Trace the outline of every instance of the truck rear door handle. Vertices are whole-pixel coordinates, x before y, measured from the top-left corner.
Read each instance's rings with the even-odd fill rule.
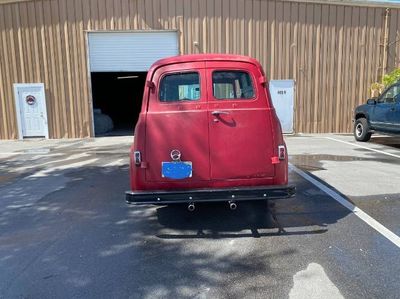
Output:
[[[220,111],[216,110],[218,111],[213,111],[211,114],[215,116],[217,116],[221,114],[225,114],[226,115],[231,114],[227,111]]]

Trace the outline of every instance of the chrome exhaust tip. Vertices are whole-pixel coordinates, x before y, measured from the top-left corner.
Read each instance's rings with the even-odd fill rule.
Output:
[[[237,208],[237,204],[234,202],[229,202],[229,208],[232,210],[236,210]]]
[[[188,211],[193,212],[195,210],[195,206],[194,203],[190,203],[188,206]]]

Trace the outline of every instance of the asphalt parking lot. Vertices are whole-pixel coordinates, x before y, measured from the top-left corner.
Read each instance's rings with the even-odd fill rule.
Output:
[[[0,141],[0,298],[125,298],[399,298],[400,247],[400,138],[374,136],[370,143],[355,143],[351,135],[332,135],[286,136],[291,163],[290,182],[297,185],[296,198],[266,202],[239,204],[237,210],[231,212],[226,204],[203,204],[190,214],[184,206],[127,206],[124,201],[124,191],[128,189],[128,150],[133,137],[112,137],[83,140],[13,141]]]

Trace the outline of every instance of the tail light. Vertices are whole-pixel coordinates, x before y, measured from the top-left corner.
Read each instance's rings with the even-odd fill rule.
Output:
[[[283,145],[279,145],[278,148],[278,154],[279,160],[285,160],[286,156],[286,147]]]
[[[134,161],[135,165],[141,165],[141,155],[140,151],[134,151],[133,156],[134,154]]]

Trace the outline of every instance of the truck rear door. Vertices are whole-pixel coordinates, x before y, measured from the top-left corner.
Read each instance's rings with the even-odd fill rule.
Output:
[[[146,176],[146,181],[180,183],[191,183],[210,180],[209,148],[207,102],[205,78],[205,63],[200,61],[195,63],[184,63],[161,67],[155,73],[152,80],[155,86],[149,96],[149,104],[146,119],[146,139],[145,150],[147,159]],[[174,160],[191,163],[192,174],[182,179],[171,179],[165,172],[165,164]],[[180,156],[170,157],[173,151],[178,151]]]
[[[271,160],[273,153],[274,140],[272,134],[270,113],[264,86],[259,81],[262,74],[255,65],[248,63],[207,62],[206,67],[208,87],[208,113],[210,148],[211,180],[238,179],[267,178],[274,176],[274,166]]]

